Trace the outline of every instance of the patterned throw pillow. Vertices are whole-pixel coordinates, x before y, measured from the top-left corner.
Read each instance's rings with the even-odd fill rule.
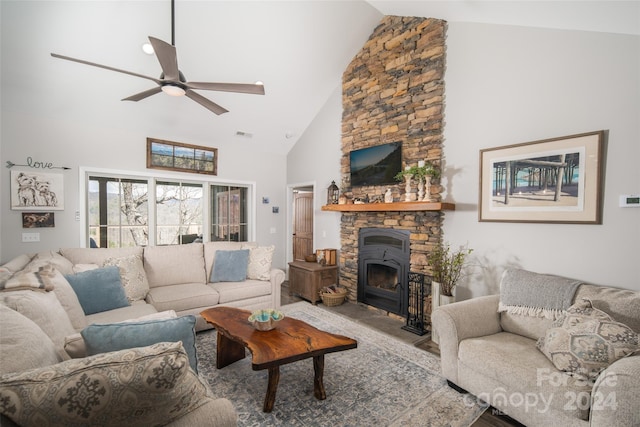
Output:
[[[128,256],[119,258],[110,257],[106,259],[103,266],[115,266],[119,267],[121,282],[124,288],[127,299],[131,302],[145,299],[149,291],[149,285],[141,257],[137,255]]]
[[[250,248],[249,261],[247,272],[247,278],[257,280],[270,280],[270,276],[272,263],[273,254],[276,247],[272,245],[267,247],[260,247]]]
[[[608,315],[600,310],[593,308],[590,301],[584,300],[567,309],[566,315],[559,319],[537,342],[538,349],[553,363],[556,368],[579,378],[594,381],[601,372],[617,360],[630,355],[640,350],[638,334],[627,326],[614,320]]]
[[[0,377],[0,412],[21,426],[28,427],[87,425],[114,426],[131,425],[165,425],[209,402],[208,388],[189,367],[188,357],[180,343],[160,343],[151,346],[119,351],[92,356],[82,359],[74,359],[46,367]]]

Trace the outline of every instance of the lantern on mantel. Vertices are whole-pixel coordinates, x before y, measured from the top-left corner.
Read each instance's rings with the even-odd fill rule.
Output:
[[[339,198],[339,189],[333,180],[331,184],[328,188],[327,193],[327,204],[338,204]]]

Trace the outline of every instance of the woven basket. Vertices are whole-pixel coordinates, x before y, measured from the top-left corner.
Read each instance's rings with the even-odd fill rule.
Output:
[[[320,296],[324,305],[328,307],[341,305],[344,301],[347,295],[347,291],[346,288],[340,288],[340,292],[334,293],[326,293],[320,292]]]

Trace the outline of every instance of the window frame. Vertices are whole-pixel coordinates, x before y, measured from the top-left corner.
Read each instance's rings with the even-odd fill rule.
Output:
[[[202,183],[203,187],[203,242],[209,242],[211,233],[210,190],[212,185],[247,187],[247,238],[250,242],[256,240],[257,220],[256,181],[252,181],[225,179],[217,177],[186,173],[173,173],[165,170],[161,174],[144,171],[132,171],[104,168],[98,168],[82,166],[79,169],[79,199],[79,210],[78,214],[80,226],[79,241],[79,247],[89,247],[89,237],[88,222],[89,209],[87,196],[89,176],[100,176],[127,179],[147,180],[148,193],[149,218],[148,222],[149,230],[148,246],[156,246],[156,181],[170,181]]]

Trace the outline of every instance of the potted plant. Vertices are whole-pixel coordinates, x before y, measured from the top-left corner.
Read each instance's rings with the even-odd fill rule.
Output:
[[[397,173],[394,178],[399,181],[405,181],[405,201],[407,202],[412,201],[413,195],[411,192],[411,180],[414,175],[416,167],[408,167],[408,165],[405,169]]]
[[[421,166],[418,165],[406,168],[398,173],[394,178],[399,181],[403,181],[406,175],[410,175],[415,178],[424,178],[428,176],[433,178],[437,178],[440,176],[440,172],[437,167],[432,164],[431,162],[427,161]]]
[[[420,161],[417,166],[407,167],[396,175],[395,179],[399,181],[406,180],[406,193],[408,194],[410,190],[410,183],[411,179],[415,179],[418,184],[418,201],[422,201],[424,193],[424,183],[430,183],[431,178],[436,178],[440,177],[440,170],[429,161]],[[424,200],[428,201],[430,197],[429,187],[427,187],[427,194]]]
[[[463,267],[467,257],[473,250],[468,248],[452,251],[449,243],[444,243],[436,246],[427,256],[427,260],[432,270],[433,281],[432,282],[432,309],[440,305],[441,296],[449,297],[447,302],[452,302],[453,298],[454,289],[461,276]]]

